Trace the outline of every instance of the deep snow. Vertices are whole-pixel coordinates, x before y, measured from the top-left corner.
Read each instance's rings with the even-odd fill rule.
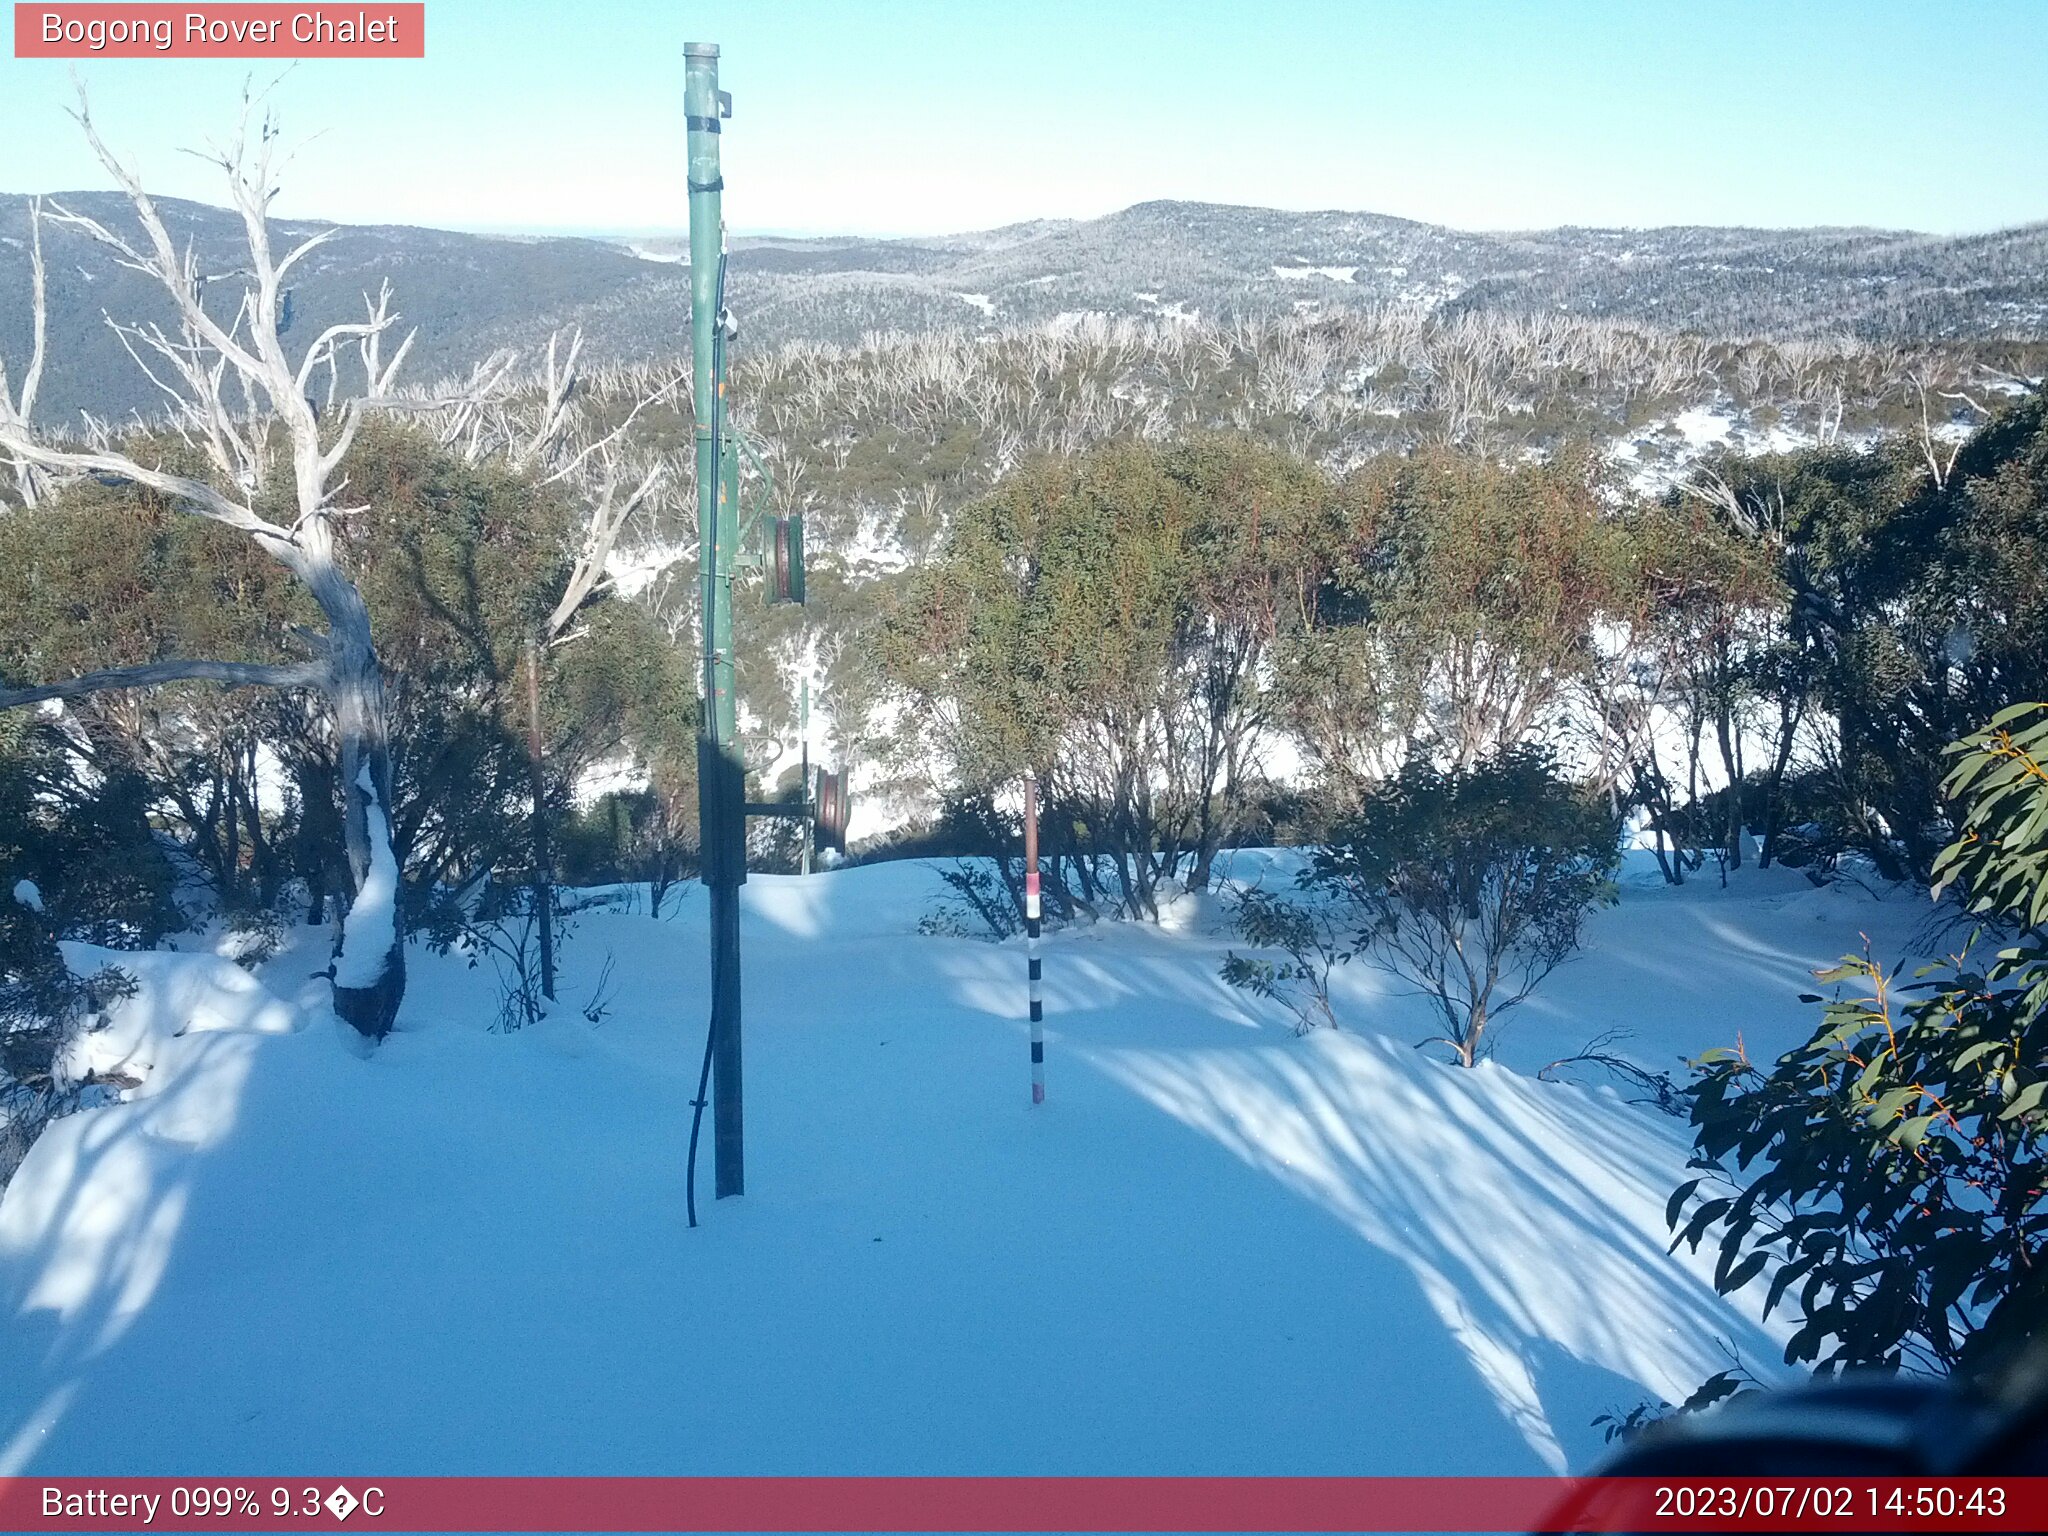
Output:
[[[1600,1451],[1596,1412],[1686,1392],[1725,1363],[1722,1341],[1767,1376],[1781,1340],[1707,1285],[1707,1258],[1668,1257],[1662,1207],[1684,1161],[1684,1127],[1594,1088],[1536,1082],[1533,1071],[1614,1024],[1634,1028],[1626,1050],[1658,1068],[1742,1033],[1754,1052],[1788,1046],[1811,1024],[1807,972],[1870,936],[1894,955],[1927,908],[1777,872],[1665,891],[1633,854],[1623,903],[1594,920],[1591,945],[1503,1025],[1499,1064],[1461,1073],[1409,1048],[1430,1030],[1416,1003],[1354,966],[1339,1001],[1348,1029],[1297,1039],[1279,1016],[1221,984],[1214,903],[1191,903],[1165,931],[1108,925],[1047,940],[1048,1104],[1029,1107],[1022,948],[915,934],[943,887],[923,863],[751,881],[745,892],[748,1196],[712,1203],[707,1133],[699,1231],[685,1229],[681,1170],[704,1028],[705,902],[696,888],[670,917],[586,912],[568,942],[559,1015],[521,1034],[494,1035],[491,972],[415,951],[400,1030],[376,1051],[360,1051],[324,1006],[326,935],[310,932],[255,977],[213,954],[121,956],[141,987],[75,1062],[142,1078],[125,1102],[68,1117],[43,1136],[0,1203],[0,1473],[1522,1473],[1586,1466]],[[577,1016],[610,953],[618,997],[599,1025]]]

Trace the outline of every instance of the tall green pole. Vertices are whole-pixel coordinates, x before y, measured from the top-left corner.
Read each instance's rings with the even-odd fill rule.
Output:
[[[710,907],[711,1015],[709,1046],[713,1076],[715,1191],[719,1199],[744,1193],[743,1115],[738,887],[744,880],[744,768],[738,753],[731,603],[738,511],[728,498],[725,460],[737,458],[723,441],[724,350],[721,119],[730,113],[730,101],[717,87],[719,47],[708,43],[687,43],[685,49],[696,471],[699,522],[703,669],[699,758],[701,854]]]
[[[729,109],[717,87],[719,50],[717,44],[685,44],[696,461],[704,635],[705,735],[729,748],[735,737],[730,599],[733,550],[721,540],[723,477],[720,464],[724,382],[720,308],[724,236],[722,216],[721,114]]]

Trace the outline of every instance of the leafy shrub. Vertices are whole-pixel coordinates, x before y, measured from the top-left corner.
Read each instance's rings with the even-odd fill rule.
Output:
[[[73,977],[58,961],[56,969],[32,972],[25,987],[17,975],[0,982],[0,1191],[4,1188],[48,1122],[95,1102],[108,1089],[91,1073],[76,1081],[61,1081],[55,1067],[67,1043],[95,1017],[103,1022],[111,1005],[134,992],[137,984],[129,973],[111,965],[83,980]]]
[[[1222,978],[1233,986],[1279,1003],[1294,1017],[1297,1034],[1305,1034],[1319,1025],[1339,1027],[1329,996],[1333,968],[1351,958],[1343,942],[1343,920],[1327,901],[1292,901],[1255,886],[1242,892],[1231,902],[1233,924],[1247,943],[1260,949],[1279,951],[1286,958],[1280,961],[1228,952],[1221,968]]]
[[[1785,1354],[1825,1375],[1848,1367],[1945,1373],[1972,1368],[2038,1330],[2048,1311],[2048,1103],[2048,951],[2041,934],[2048,907],[2048,711],[2031,704],[2001,713],[1989,728],[1952,748],[1960,759],[1943,787],[1964,808],[1960,835],[1937,860],[1938,877],[1977,911],[2018,926],[2022,935],[1982,967],[1965,951],[1920,971],[1906,987],[1866,952],[1818,974],[1823,981],[1850,984],[1850,995],[1829,1002],[1815,1035],[1766,1070],[1737,1048],[1703,1057],[1691,1094],[1697,1176],[1674,1192],[1667,1212],[1680,1241],[1694,1247],[1718,1229],[1717,1289],[1729,1294],[1768,1274],[1766,1316],[1796,1287],[1803,1318]]]
[[[950,867],[934,871],[953,893],[919,920],[919,932],[932,936],[983,937],[996,943],[1022,932],[1023,919],[1008,887],[995,868],[985,860],[960,859]]]
[[[1630,1440],[1652,1426],[1674,1417],[1696,1413],[1722,1402],[1749,1396],[1763,1388],[1738,1360],[1730,1369],[1716,1373],[1678,1405],[1658,1400],[1643,1400],[1627,1410],[1612,1409],[1592,1419],[1593,1426],[1602,1429],[1605,1442],[1611,1444]]]
[[[1330,846],[1317,851],[1303,882],[1349,900],[1362,924],[1353,951],[1430,999],[1445,1033],[1422,1044],[1448,1044],[1460,1065],[1470,1066],[1491,1052],[1491,1029],[1579,946],[1587,912],[1614,901],[1619,831],[1604,802],[1557,778],[1547,753],[1516,745],[1487,756],[1468,770],[1445,770],[1415,759],[1371,795]]]
[[[245,969],[254,970],[275,956],[283,946],[287,937],[287,925],[282,915],[272,907],[241,906],[230,909],[225,916],[221,953]]]
[[[417,915],[416,926],[436,955],[461,954],[473,971],[488,961],[498,981],[498,1000],[491,1030],[506,1034],[539,1022],[549,1014],[555,1002],[543,989],[537,901],[542,894],[530,883],[501,881],[485,876],[466,888],[435,891],[433,900]],[[560,887],[546,887],[553,940],[559,951],[573,934],[575,909],[555,899]]]
[[[87,780],[61,735],[24,712],[0,715],[0,1185],[6,1180],[48,1120],[79,1106],[90,1084],[60,1084],[54,1071],[65,1046],[85,1023],[133,985],[113,970],[82,982],[66,965],[57,947],[60,939],[146,947],[183,922],[173,898],[174,874],[147,821],[148,793],[138,776],[116,769]]]

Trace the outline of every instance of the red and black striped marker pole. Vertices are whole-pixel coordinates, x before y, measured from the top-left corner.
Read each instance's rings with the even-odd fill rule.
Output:
[[[1037,792],[1035,777],[1027,772],[1024,781],[1024,868],[1030,1034],[1031,1090],[1033,1105],[1044,1103],[1044,1060],[1042,980],[1039,944],[1041,933],[1041,899],[1038,855]]]

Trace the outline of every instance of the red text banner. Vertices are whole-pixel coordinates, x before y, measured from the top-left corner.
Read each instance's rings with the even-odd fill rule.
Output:
[[[351,4],[229,4],[15,3],[14,8],[14,49],[16,58],[423,58],[425,54],[425,7],[424,3],[362,3]]]
[[[777,1477],[717,1478],[22,1478],[0,1479],[0,1531],[342,1531],[1123,1532],[1385,1532],[2048,1531],[2048,1478],[1972,1479],[1215,1478]]]

